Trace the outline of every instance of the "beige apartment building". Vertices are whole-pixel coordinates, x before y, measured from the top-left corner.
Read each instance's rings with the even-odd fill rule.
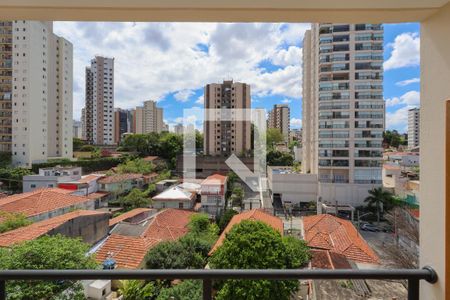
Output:
[[[91,144],[106,145],[110,145],[114,144],[114,59],[100,56],[96,56],[91,62],[90,67],[87,67],[85,76],[86,80],[86,85],[85,106],[86,138]]]
[[[288,104],[276,104],[271,111],[269,111],[267,123],[267,128],[276,128],[280,130],[284,137],[285,142],[289,141],[290,123],[290,109]]]
[[[419,146],[420,136],[420,108],[413,108],[408,110],[408,148],[411,149],[415,148]]]
[[[73,120],[72,116],[73,52],[72,44],[65,39],[54,34],[52,22],[32,21],[21,21],[5,21],[0,23],[0,58],[0,151],[12,152],[12,161],[15,166],[29,167],[34,163],[46,161],[50,157],[62,157],[69,158],[73,157],[72,148]]]
[[[156,106],[157,102],[152,100],[147,100],[149,101],[144,101],[143,106],[137,107],[134,111],[134,121],[135,133],[140,134],[156,132],[157,133],[164,131],[165,125],[163,119],[163,109]]]
[[[220,120],[220,116],[212,121],[207,121],[208,115],[211,119],[213,115],[205,111],[204,132],[204,151],[206,155],[229,155],[233,153],[238,155],[251,150],[251,121],[234,120],[233,115],[230,120]],[[207,84],[204,89],[204,104],[205,110],[212,109],[225,109],[229,110],[238,109],[251,109],[251,102],[250,85],[244,83],[234,82],[231,80],[227,80],[222,83],[217,83]]]
[[[305,35],[303,52],[304,71],[303,88],[303,172],[317,174],[321,185],[323,202],[345,202],[355,205],[362,202],[369,189],[381,185],[382,157],[382,138],[385,121],[385,109],[383,97],[383,26],[378,24],[336,24],[323,23],[312,25],[312,29]]]

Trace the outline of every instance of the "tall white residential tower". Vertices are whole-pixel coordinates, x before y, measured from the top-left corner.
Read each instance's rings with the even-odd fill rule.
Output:
[[[411,149],[419,146],[420,134],[420,109],[418,108],[413,108],[408,110],[408,148]]]
[[[385,121],[385,109],[383,97],[383,26],[378,24],[323,24],[312,24],[312,29],[306,33],[304,40],[303,57],[303,161],[302,168],[305,173],[318,174],[321,189],[320,194],[324,202],[337,202],[357,205],[362,203],[368,190],[381,185],[382,155],[382,138]]]

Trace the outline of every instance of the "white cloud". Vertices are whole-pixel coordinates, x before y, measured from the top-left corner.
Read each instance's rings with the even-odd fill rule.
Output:
[[[195,103],[198,104],[202,104],[203,106],[204,102],[204,96],[202,95],[200,96],[199,96]]]
[[[291,118],[290,122],[291,128],[301,128],[302,124],[302,120],[297,118]]]
[[[281,102],[285,104],[287,104],[291,103],[291,100],[286,98],[287,99],[283,99]]]
[[[399,105],[417,106],[420,105],[420,92],[416,91],[409,91],[399,97],[395,97],[386,99],[386,106],[389,107]]]
[[[254,95],[275,95],[293,98],[299,98],[301,94],[301,50],[298,46],[305,30],[309,28],[310,24],[290,24],[248,23],[244,24],[210,23],[150,23],[54,22],[55,33],[64,37],[74,44],[74,118],[79,119],[81,109],[84,105],[85,68],[93,57],[98,54],[115,58],[115,107],[130,108],[140,105],[146,99],[160,100],[171,94],[175,95],[179,101],[186,101],[193,96],[193,91],[200,89],[208,82],[221,82],[225,77],[250,84]],[[261,61],[276,61],[281,67],[276,70],[266,70],[259,67]],[[205,45],[209,51],[200,50],[199,44]],[[198,98],[196,103],[201,104]]]
[[[397,86],[406,86],[413,83],[418,83],[420,82],[420,78],[413,78],[409,79],[397,82],[396,83]]]
[[[174,98],[178,101],[183,102],[187,102],[191,96],[193,96],[195,94],[194,91],[186,89],[179,91],[174,94]]]
[[[407,130],[408,115],[408,111],[410,108],[409,106],[405,106],[393,112],[387,112],[386,115],[386,125],[387,129],[396,129],[401,131],[402,132],[406,132]]]
[[[298,47],[294,46],[291,46],[287,49],[282,49],[275,53],[271,59],[271,60],[274,65],[281,66],[296,65],[300,65],[302,60],[302,49]]]
[[[388,45],[388,47],[392,48],[391,56],[384,63],[384,69],[385,71],[404,67],[417,66],[420,64],[420,38],[418,33],[402,33],[395,38],[394,42]]]

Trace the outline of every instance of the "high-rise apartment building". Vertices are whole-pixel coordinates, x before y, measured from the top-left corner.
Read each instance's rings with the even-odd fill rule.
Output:
[[[163,109],[156,106],[156,101],[149,100],[144,102],[143,106],[139,107],[136,107],[134,114],[134,118],[135,130],[136,133],[149,133],[154,132],[159,133],[165,130],[165,125],[163,119]]]
[[[330,183],[345,183],[348,191],[357,190],[362,191],[381,183],[382,149],[382,138],[385,121],[385,109],[383,97],[383,26],[378,24],[313,24],[312,29],[305,34],[303,53],[303,161],[302,168],[305,173],[318,174],[319,182]],[[353,195],[360,193],[347,192]]]
[[[13,32],[13,22],[9,21],[0,21],[0,152],[11,152],[12,130],[12,78]]]
[[[4,151],[12,151],[12,161],[15,166],[30,167],[32,163],[45,161],[50,157],[72,157],[72,136],[73,132],[72,105],[73,55],[72,44],[63,38],[53,34],[53,27],[51,22],[32,21],[6,21],[1,23],[1,29],[6,35],[0,38],[5,43],[1,45],[0,56],[3,60],[3,66],[8,68],[0,69],[2,76],[0,80],[3,84],[10,82],[10,86],[0,86],[1,110],[1,124],[0,135],[8,133],[10,128],[10,138],[11,144],[10,148],[6,143],[2,145]],[[5,135],[0,138],[7,140]]]
[[[207,119],[212,116],[207,109],[225,109],[229,110],[238,109],[251,109],[251,99],[250,86],[244,83],[234,82],[231,80],[218,84],[214,83],[206,85],[204,91],[205,123],[204,121],[204,151],[206,155],[230,155],[231,153],[240,154],[251,150],[251,121],[234,120],[231,113],[231,119],[225,120],[214,119],[213,121]]]
[[[184,128],[183,124],[179,123],[179,124],[174,125],[174,133],[180,135],[182,135],[184,132]]]
[[[73,138],[77,138],[82,139],[82,122],[80,121],[73,120]]]
[[[286,104],[276,104],[271,111],[268,112],[267,128],[274,128],[279,129],[284,137],[285,142],[289,141],[290,121],[290,107]]]
[[[418,108],[413,108],[408,110],[408,148],[411,149],[419,146],[420,138],[420,109]]]
[[[100,56],[96,56],[91,62],[91,66],[86,68],[86,91],[85,105],[86,113],[85,117],[86,127],[86,138],[88,142],[101,145],[110,145],[114,144],[114,58],[108,58]]]
[[[124,133],[130,133],[132,132],[132,128],[131,124],[133,124],[133,116],[131,111],[118,108],[116,108],[114,114],[114,119],[115,117],[114,124],[114,134],[115,144],[119,144]]]
[[[81,125],[81,127],[82,137],[80,137],[84,140],[86,140],[86,109],[84,108],[82,108],[81,113],[81,121],[80,119]]]

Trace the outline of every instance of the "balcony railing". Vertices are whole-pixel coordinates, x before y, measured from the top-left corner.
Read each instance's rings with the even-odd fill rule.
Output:
[[[212,299],[212,281],[233,279],[248,280],[332,280],[353,279],[390,280],[408,280],[408,300],[419,300],[419,281],[424,280],[431,284],[437,282],[437,275],[433,268],[429,267],[425,267],[421,269],[410,269],[384,270],[376,269],[370,270],[366,269],[362,270],[349,269],[329,270],[306,270],[302,269],[290,270],[215,270],[208,269],[194,270],[6,270],[0,271],[0,300],[6,300],[6,282],[10,280],[94,280],[98,279],[109,280],[147,280],[166,279],[170,280],[181,279],[191,279],[202,280],[203,284],[203,299],[207,300]]]

